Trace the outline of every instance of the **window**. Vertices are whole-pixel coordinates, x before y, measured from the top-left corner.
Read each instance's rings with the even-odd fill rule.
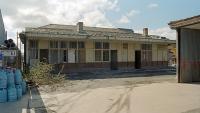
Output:
[[[30,59],[38,59],[38,49],[29,49],[29,55]]]
[[[30,40],[29,43],[29,48],[37,49],[38,47],[38,41],[36,40]]]
[[[141,46],[142,50],[152,50],[152,45],[150,44],[142,44],[142,48]]]
[[[85,48],[84,42],[78,42],[78,48]]]
[[[95,49],[102,49],[102,43],[100,42],[95,42]]]
[[[76,49],[77,47],[77,42],[70,42],[69,44],[69,48]]]
[[[103,49],[109,49],[109,43],[105,43],[104,41],[103,45]]]
[[[60,47],[63,48],[69,48],[67,46],[67,42],[62,41],[60,44]]]
[[[50,63],[54,64],[58,63],[58,50],[57,49],[53,49],[51,50],[50,51]]]
[[[53,64],[59,63],[58,62],[58,50],[59,52],[58,47],[58,41],[53,41],[53,40],[49,42],[50,47],[49,50],[50,48],[49,55],[49,62]]]
[[[109,50],[103,50],[103,61],[109,61]]]
[[[50,41],[50,48],[58,48],[58,41]]]
[[[30,59],[38,59],[38,40],[30,40],[29,43],[29,55]]]
[[[68,62],[68,51],[66,50],[61,50],[60,53],[60,58],[61,62]]]
[[[84,47],[85,49],[85,45],[84,41],[69,41],[71,42],[63,41],[59,41],[61,42],[55,41],[50,41],[49,44],[49,62],[53,64],[58,63],[66,62],[71,63],[80,63],[78,62],[84,63],[85,61],[85,52]]]
[[[142,61],[146,61],[147,62],[152,61],[152,44],[143,44],[141,45],[142,51]]]
[[[109,61],[110,53],[110,49],[109,51],[110,47],[110,46],[108,42],[95,42],[95,61]]]

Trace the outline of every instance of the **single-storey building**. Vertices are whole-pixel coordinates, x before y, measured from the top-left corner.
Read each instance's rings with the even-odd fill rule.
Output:
[[[180,20],[170,22],[169,24],[172,29],[176,29],[177,33],[177,43],[176,41],[177,47],[177,66],[178,82],[199,82],[200,80],[200,39],[200,15],[199,15],[197,16],[196,16]]]
[[[80,71],[98,69],[105,69],[136,68],[159,67],[168,66],[168,45],[175,44],[175,40],[170,40],[164,37],[151,35],[148,34],[148,30],[146,27],[143,34],[135,33],[132,29],[116,28],[110,28],[92,27],[84,26],[82,22],[78,22],[77,25],[65,25],[51,24],[35,28],[26,28],[25,31],[20,33],[20,37],[24,45],[24,61],[26,66],[30,66],[34,64],[39,61],[41,61],[45,58],[47,62],[51,64],[55,64],[55,69],[59,71],[61,70],[63,73],[73,71]]]

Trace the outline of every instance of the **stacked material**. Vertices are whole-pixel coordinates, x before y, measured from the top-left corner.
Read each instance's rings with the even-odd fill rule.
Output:
[[[22,98],[22,94],[25,94],[26,92],[26,83],[22,78],[22,74],[20,70],[18,69],[7,68],[5,69],[1,68],[0,71],[0,102],[5,102],[10,101],[8,102],[15,101],[16,101]]]

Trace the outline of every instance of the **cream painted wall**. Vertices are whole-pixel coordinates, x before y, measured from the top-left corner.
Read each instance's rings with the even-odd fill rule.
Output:
[[[134,44],[134,50],[141,50],[141,44],[135,43]]]
[[[122,49],[121,51],[122,46],[121,42],[113,41],[114,42],[110,42],[110,46],[111,44],[110,49],[115,50],[117,50],[117,56],[118,54],[117,58],[118,56],[118,61],[122,61]]]
[[[86,63],[90,62],[94,62],[95,59],[93,58],[95,58],[94,53],[94,44],[92,40],[89,40],[85,41],[86,55]]]
[[[167,61],[168,60],[167,56],[168,57],[167,53],[168,55],[168,49],[167,45],[162,45],[158,44],[157,47],[158,51],[158,55],[157,58],[158,56],[157,61]]]
[[[128,43],[128,61],[133,62],[135,59],[134,60],[135,56],[134,43]]]
[[[158,59],[158,53],[157,44],[152,44],[152,61],[157,61]]]
[[[49,45],[48,40],[39,40],[38,44],[39,43],[38,45],[40,50],[41,49],[48,49],[48,43]]]
[[[123,42],[119,41],[112,41],[114,42],[110,42],[110,49],[113,50],[117,50],[118,52],[118,61],[121,62],[125,62],[129,61],[131,62],[135,61],[135,51],[137,50],[141,50],[141,45],[140,43],[132,42],[134,43],[129,42],[128,45],[128,54],[127,51],[123,49]],[[167,50],[167,45],[155,44],[153,44],[152,47],[152,61],[167,61],[167,54],[168,48]],[[92,40],[87,40],[85,41],[86,55],[86,62],[94,62],[95,60],[94,45],[94,41]],[[46,40],[40,40],[39,43],[39,49],[48,49],[48,41]],[[124,43],[126,43],[125,41]]]

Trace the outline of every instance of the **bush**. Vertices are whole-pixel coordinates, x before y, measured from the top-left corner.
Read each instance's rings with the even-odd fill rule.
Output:
[[[62,83],[64,80],[65,79],[63,75],[56,74],[52,74],[52,65],[50,64],[48,64],[44,62],[40,62],[38,63],[29,70],[28,74],[25,74],[25,77],[30,81],[38,85],[51,85],[59,83]]]

